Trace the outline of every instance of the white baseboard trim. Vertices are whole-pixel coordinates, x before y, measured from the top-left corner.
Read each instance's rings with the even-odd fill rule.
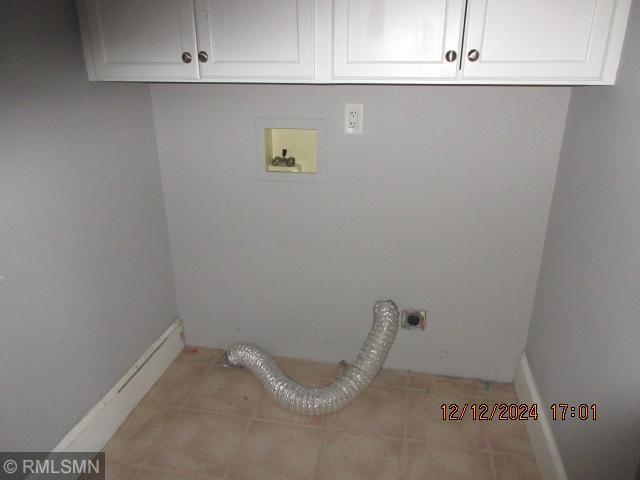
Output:
[[[522,353],[515,381],[515,387],[520,402],[530,404],[536,404],[538,408],[538,421],[529,421],[525,423],[530,437],[540,476],[542,480],[568,480],[567,476],[551,427],[551,421],[548,415],[546,402],[541,397],[539,393],[525,353]]]
[[[88,412],[54,448],[52,452],[90,452],[101,451],[106,444],[135,407],[184,348],[182,320],[176,319],[131,368],[104,397],[101,401]]]

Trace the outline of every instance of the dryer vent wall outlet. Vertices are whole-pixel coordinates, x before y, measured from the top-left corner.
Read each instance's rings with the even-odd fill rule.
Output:
[[[422,309],[404,309],[402,313],[402,317],[401,326],[406,329],[426,330],[427,314],[426,310]]]

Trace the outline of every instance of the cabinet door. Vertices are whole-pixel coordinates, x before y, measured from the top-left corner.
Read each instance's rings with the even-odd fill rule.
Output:
[[[82,23],[86,22],[84,28],[87,34],[84,40],[89,43],[96,79],[101,80],[185,80],[199,78],[197,55],[193,4],[191,0],[81,0],[79,4]],[[191,63],[185,63],[181,57],[187,51],[192,57]]]
[[[199,49],[209,57],[200,66],[202,79],[226,81],[285,81],[305,79],[312,80],[314,75],[314,0],[195,0]]]
[[[415,83],[437,80],[452,80],[457,79],[464,8],[464,0],[334,0],[333,25],[333,79],[389,82],[394,80]],[[448,50],[456,53],[446,59]]]
[[[597,80],[601,78],[616,0],[469,0],[462,79],[507,80],[529,80],[538,84],[542,80],[554,81]],[[477,51],[477,60],[469,61],[471,50]]]

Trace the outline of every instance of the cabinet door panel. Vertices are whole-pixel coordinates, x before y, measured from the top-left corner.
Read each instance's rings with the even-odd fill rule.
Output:
[[[314,79],[314,51],[313,47],[314,31],[314,0],[196,0],[196,15],[199,48],[208,54],[209,60],[201,65],[202,79],[231,79],[253,81],[294,78]]]
[[[191,0],[83,0],[82,5],[88,26],[91,49],[96,77],[101,80],[135,79],[140,80],[174,80],[199,78],[196,44],[194,11]],[[188,64],[183,62],[182,55],[186,51],[192,55],[193,61]]]
[[[334,47],[333,78],[338,79],[396,79],[401,80],[456,79],[458,61],[448,62],[444,59],[447,50],[459,51],[464,4],[464,0],[334,0]]]
[[[616,0],[469,0],[465,46],[465,51],[478,50],[480,55],[478,61],[472,62],[465,56],[463,66],[463,79],[559,79],[590,79],[597,80],[601,77]]]

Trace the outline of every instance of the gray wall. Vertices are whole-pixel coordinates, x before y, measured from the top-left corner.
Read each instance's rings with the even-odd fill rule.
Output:
[[[512,379],[518,359],[525,345],[570,92],[569,88],[217,85],[155,85],[151,86],[179,306],[190,343],[220,347],[236,341],[255,341],[275,353],[329,360],[354,358],[370,326],[372,302],[379,296],[390,296],[404,306],[428,306],[431,316],[427,333],[402,333],[389,358],[388,366],[507,381]],[[306,184],[257,181],[254,124],[256,117],[325,118],[328,122],[328,184]],[[365,135],[349,137],[342,134],[342,102],[365,103]]]
[[[599,403],[602,417],[596,422],[569,421],[553,423],[554,432],[571,479],[588,479],[631,480],[640,455],[640,318],[640,61],[640,3],[634,2],[621,68],[616,86],[577,88],[573,90],[533,316],[526,351],[541,394],[547,402]]]
[[[97,401],[105,394],[177,315],[148,85],[88,83],[86,77],[72,1],[26,1],[0,1],[0,450],[50,450]]]

